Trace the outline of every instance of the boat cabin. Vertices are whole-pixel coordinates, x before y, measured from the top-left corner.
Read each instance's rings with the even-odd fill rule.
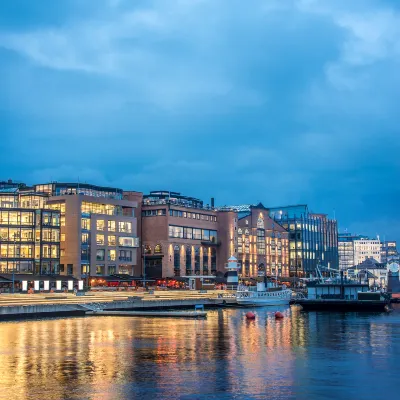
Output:
[[[352,283],[348,282],[344,283],[339,282],[337,283],[329,283],[307,282],[308,295],[308,299],[339,299],[354,300],[358,299],[358,292],[368,292],[369,288],[368,284],[358,283]]]

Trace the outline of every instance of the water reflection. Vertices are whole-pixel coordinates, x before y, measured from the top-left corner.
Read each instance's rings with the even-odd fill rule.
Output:
[[[211,311],[207,320],[189,320],[104,317],[77,318],[19,322],[0,323],[0,399],[121,399],[144,398],[286,398],[306,399],[319,398],[376,398],[382,390],[395,396],[397,379],[396,372],[397,360],[400,355],[400,313],[382,315],[302,313],[295,308],[281,309],[285,316],[284,320],[274,320],[274,310],[256,309],[256,321],[247,321],[244,316],[246,310],[238,309]]]

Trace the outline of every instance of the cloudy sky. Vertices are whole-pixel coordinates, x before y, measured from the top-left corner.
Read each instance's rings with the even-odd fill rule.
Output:
[[[142,191],[161,189],[173,190],[207,199],[214,195],[218,205],[262,202],[267,206],[307,203],[312,210],[336,215],[341,229],[399,240],[400,104],[400,0],[125,0],[13,0],[0,2],[0,77],[1,179],[12,178],[30,183],[78,180]]]

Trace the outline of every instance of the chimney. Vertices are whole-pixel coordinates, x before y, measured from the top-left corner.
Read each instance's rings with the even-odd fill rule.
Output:
[[[214,208],[214,199],[212,196],[211,201],[211,208]]]

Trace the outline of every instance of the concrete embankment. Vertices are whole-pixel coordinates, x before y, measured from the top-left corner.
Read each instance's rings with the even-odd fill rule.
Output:
[[[206,307],[214,307],[224,305],[224,300],[212,294],[208,297],[201,295],[197,296],[190,292],[186,297],[184,294],[175,295],[175,298],[171,298],[167,295],[153,296],[148,295],[138,296],[133,296],[119,295],[113,296],[105,295],[74,297],[69,297],[66,299],[43,297],[18,298],[17,296],[6,298],[2,297],[0,303],[0,320],[31,318],[58,316],[85,315],[87,311],[97,311],[152,310],[190,308],[196,305],[203,305]]]
[[[207,312],[203,311],[88,311],[85,315],[100,316],[111,316],[134,317],[159,317],[188,318],[207,318]]]

